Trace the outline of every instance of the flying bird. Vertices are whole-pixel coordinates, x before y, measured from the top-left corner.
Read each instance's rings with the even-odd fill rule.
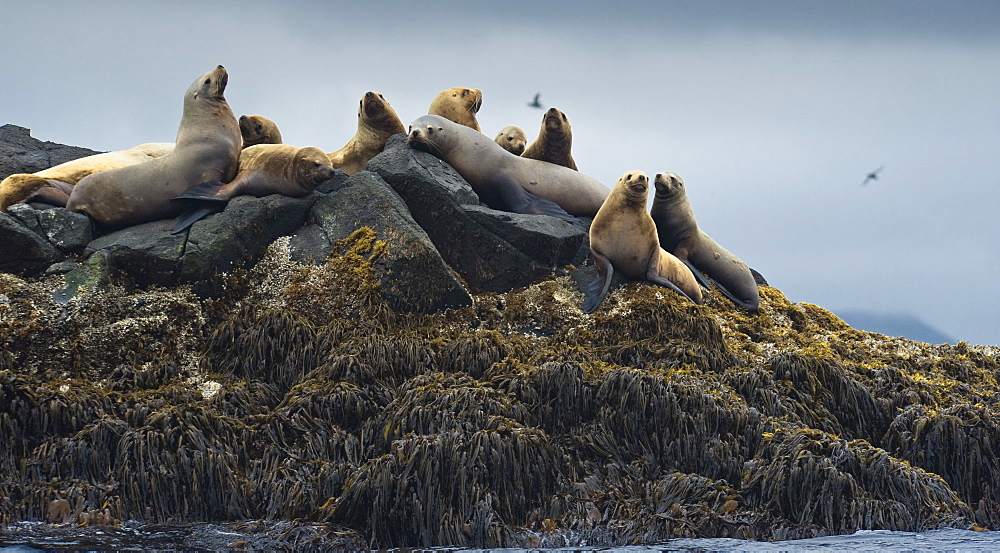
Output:
[[[526,103],[530,107],[538,108],[540,109],[545,107],[540,103],[539,98],[540,100],[540,93],[536,93],[532,102]]]
[[[867,185],[868,182],[874,180],[878,180],[877,175],[883,170],[884,166],[880,166],[880,167],[869,173],[865,179],[862,183],[862,186]]]

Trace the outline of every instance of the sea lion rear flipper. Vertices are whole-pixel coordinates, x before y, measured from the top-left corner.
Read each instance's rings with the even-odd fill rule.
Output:
[[[192,207],[180,214],[177,219],[177,222],[170,232],[171,236],[177,234],[188,228],[196,222],[211,213],[219,211],[215,209],[207,207]]]
[[[214,201],[225,202],[230,199],[219,194],[225,183],[217,180],[203,182],[194,186],[173,199],[192,199]]]
[[[709,280],[703,275],[701,271],[696,268],[688,259],[678,257],[691,271],[697,282],[703,287],[710,290],[711,286]],[[714,280],[711,282],[715,282]]]
[[[568,213],[557,203],[540,197],[524,189],[521,185],[514,181],[503,177],[498,177],[494,185],[495,189],[501,200],[512,212],[526,214],[539,214],[552,216],[573,223],[577,223],[578,219]]]
[[[597,269],[597,276],[589,286],[585,295],[585,300],[581,309],[583,313],[592,313],[600,304],[609,291],[614,271],[613,267],[608,258],[594,250],[590,249]]]

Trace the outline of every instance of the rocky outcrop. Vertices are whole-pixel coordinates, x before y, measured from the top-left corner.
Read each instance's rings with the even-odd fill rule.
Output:
[[[90,155],[101,153],[90,149],[41,141],[32,137],[29,129],[11,124],[0,126],[0,181],[13,173],[33,173],[71,160]]]

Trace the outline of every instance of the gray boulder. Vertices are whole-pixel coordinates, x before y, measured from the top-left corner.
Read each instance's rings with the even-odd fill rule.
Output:
[[[196,283],[195,291],[210,296],[215,290],[216,276],[239,265],[250,267],[258,261],[260,251],[279,237],[291,234],[303,225],[310,208],[319,195],[314,194],[302,199],[276,195],[260,198],[241,196],[232,199],[223,211],[197,222],[189,229],[177,235],[169,234],[176,220],[166,219],[129,227],[105,235],[87,244],[86,255],[100,254],[108,260],[101,266],[107,268],[110,282],[128,282],[141,286],[157,285],[168,286],[189,282]]]
[[[569,264],[581,264],[589,253],[589,236],[585,230],[566,221],[551,216],[513,213],[495,210],[485,206],[466,205],[461,207],[479,224],[540,264],[549,267],[558,267]]]
[[[446,262],[460,274],[470,287],[477,291],[504,292],[528,285],[550,274],[551,268],[539,263],[484,226],[464,208],[468,205],[479,205],[478,198],[473,202],[475,194],[463,178],[448,165],[432,155],[409,148],[405,142],[393,136],[383,152],[370,161],[367,168],[381,176],[406,203],[414,219],[426,232]]]
[[[0,271],[26,276],[36,276],[42,274],[49,265],[61,259],[61,253],[34,229],[28,227],[19,219],[8,213],[0,212]]]
[[[33,173],[78,158],[100,153],[90,149],[64,145],[51,142],[44,142],[30,136],[30,129],[10,124],[0,126],[0,181],[13,173]]]
[[[403,312],[432,312],[471,305],[471,297],[455,274],[444,261],[423,229],[413,220],[405,203],[378,175],[363,170],[349,178],[344,186],[321,197],[313,207],[309,217],[310,224],[302,228],[291,238],[290,245],[293,259],[305,262],[320,262],[330,254],[333,242],[344,239],[361,227],[371,227],[387,244],[387,253],[374,262],[386,301],[396,310]]]

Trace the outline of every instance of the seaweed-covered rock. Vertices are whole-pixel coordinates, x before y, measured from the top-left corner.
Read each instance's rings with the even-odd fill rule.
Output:
[[[324,196],[313,206],[309,219],[313,223],[295,235],[289,244],[295,259],[327,259],[333,242],[346,238],[360,227],[372,228],[385,245],[385,251],[375,263],[382,290],[391,307],[402,312],[432,312],[451,307],[471,306],[471,298],[455,274],[444,262],[425,232],[414,222],[405,204],[393,190],[376,174],[363,171],[354,175],[340,188]]]

